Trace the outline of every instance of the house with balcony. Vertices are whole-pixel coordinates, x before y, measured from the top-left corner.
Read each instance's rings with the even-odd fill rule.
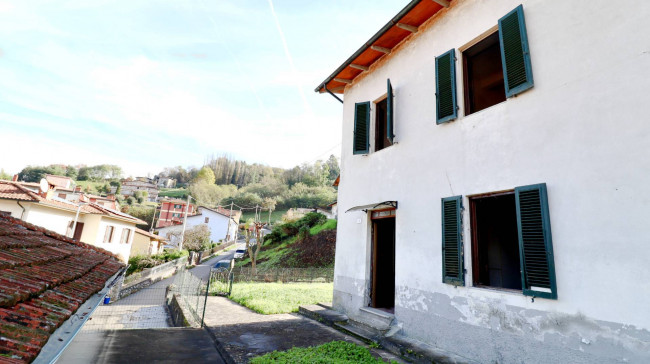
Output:
[[[182,224],[186,213],[188,217],[196,214],[196,205],[190,203],[188,207],[188,201],[177,199],[163,199],[160,203],[158,210],[157,219],[155,225],[156,229],[174,225]]]
[[[650,362],[650,285],[648,204],[650,177],[650,128],[645,104],[650,83],[649,4],[644,2],[504,0],[413,0],[318,86],[315,91],[332,95],[343,103],[341,170],[333,308],[346,314],[354,324],[397,339],[401,337],[478,362],[521,363]]]

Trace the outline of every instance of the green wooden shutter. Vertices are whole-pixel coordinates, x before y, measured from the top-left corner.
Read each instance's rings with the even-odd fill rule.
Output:
[[[393,89],[389,78],[387,81],[387,118],[386,116],[387,124],[387,137],[392,145],[393,144],[394,134],[394,117],[393,104],[394,100],[393,93]]]
[[[442,260],[443,282],[456,285],[464,285],[464,270],[463,259],[462,236],[462,217],[461,219],[462,199],[461,195],[442,199]]]
[[[506,97],[511,97],[533,87],[533,79],[526,28],[522,4],[520,5],[498,21],[499,33]]]
[[[546,298],[557,299],[557,294],[554,262],[546,184],[538,184],[515,188],[515,194],[522,281],[522,286],[524,295]]]
[[[353,154],[367,154],[369,151],[369,135],[370,113],[370,102],[355,103],[355,120],[354,131]]]
[[[437,113],[436,120],[437,124],[439,124],[453,120],[457,118],[456,83],[455,58],[455,49],[452,49],[438,57],[437,56],[435,61],[436,75],[436,109]]]

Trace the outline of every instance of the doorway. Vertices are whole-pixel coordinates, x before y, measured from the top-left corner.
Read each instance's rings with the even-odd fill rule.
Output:
[[[73,238],[75,240],[80,241],[84,225],[84,223],[78,222],[77,222],[74,233]]]
[[[484,286],[488,287],[521,290],[521,272],[517,223],[515,198],[514,191],[508,191],[499,194],[470,198],[470,205],[472,228],[472,248],[473,278],[474,286]]]
[[[378,211],[373,211],[371,216],[372,222],[372,242],[371,265],[371,280],[370,307],[381,309],[392,313],[394,311],[395,295],[395,209],[390,210]]]

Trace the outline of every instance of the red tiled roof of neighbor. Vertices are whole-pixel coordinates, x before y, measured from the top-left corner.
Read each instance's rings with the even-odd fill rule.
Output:
[[[76,203],[60,200],[50,199],[46,199],[39,195],[22,186],[18,183],[7,181],[0,181],[0,199],[7,199],[27,201],[53,207],[76,211],[78,207]],[[94,214],[99,214],[111,217],[125,219],[138,224],[147,224],[142,220],[121,212],[104,207],[94,203],[90,203],[81,206],[80,212]]]
[[[137,228],[135,230],[136,234],[137,233],[148,237],[152,239],[161,241],[166,240],[166,239],[161,236],[154,234],[151,233],[147,231]]]
[[[74,183],[74,182],[70,177],[54,175],[47,174],[45,177],[48,183],[57,187],[65,187],[70,183]]]
[[[212,208],[204,206],[199,206],[200,208],[204,208],[211,211],[218,213],[227,217],[231,217],[231,211],[222,207]],[[236,217],[241,214],[241,211],[237,210],[233,210],[232,213],[232,217]]]
[[[96,247],[79,242],[20,220],[5,216],[0,216],[0,337],[0,362],[21,363],[31,362],[38,354],[53,332],[72,315],[89,298],[104,287],[106,282],[124,266],[115,255]]]

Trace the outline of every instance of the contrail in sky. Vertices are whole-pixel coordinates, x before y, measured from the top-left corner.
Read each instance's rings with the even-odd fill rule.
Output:
[[[254,95],[257,101],[259,106],[264,114],[268,122],[270,120],[270,116],[266,108],[258,94],[256,89],[253,84],[248,77],[246,71],[245,73],[243,69],[239,60],[234,53],[233,53],[225,42],[220,42],[234,61],[243,79],[250,89]],[[205,14],[212,24],[216,34],[221,34],[219,31],[219,27],[207,10],[205,6],[201,0],[200,3],[203,8]]]
[[[294,78],[299,79],[299,76],[296,68],[294,64],[293,59],[289,51],[285,36],[280,25],[278,18],[273,5],[272,0],[268,0],[269,5],[278,31],[282,42],[285,54],[289,62]],[[300,84],[298,86],[298,90],[303,101],[304,106],[306,111],[311,115],[313,114],[310,104],[309,104]]]

